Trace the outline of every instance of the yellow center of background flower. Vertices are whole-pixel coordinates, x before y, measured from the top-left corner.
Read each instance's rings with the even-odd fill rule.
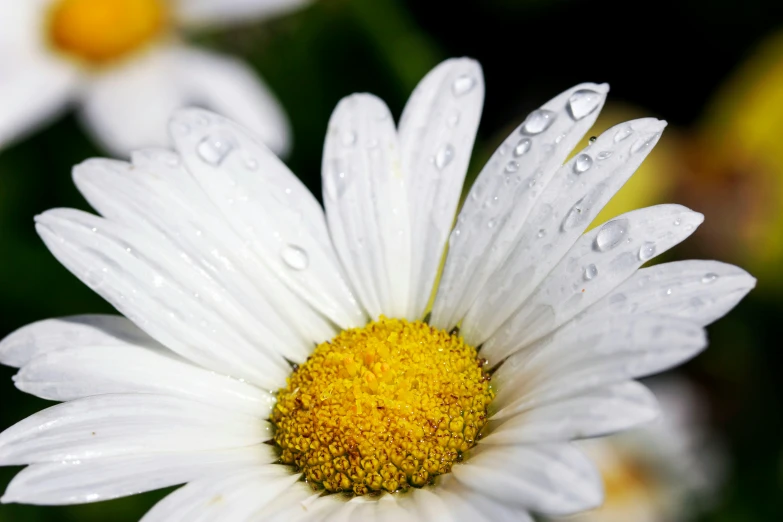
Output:
[[[50,40],[57,49],[93,64],[100,64],[120,58],[144,46],[162,32],[167,22],[167,12],[164,0],[58,0],[53,5],[49,20],[49,32]]]
[[[465,344],[463,339],[419,322],[383,318],[364,327],[344,331],[331,341],[319,345],[305,363],[294,371],[286,387],[280,390],[271,419],[276,428],[275,441],[282,451],[281,460],[302,470],[313,488],[331,491],[351,491],[358,495],[384,490],[391,492],[429,484],[435,476],[446,473],[476,441],[477,435],[486,422],[488,405],[494,395],[475,349]]]

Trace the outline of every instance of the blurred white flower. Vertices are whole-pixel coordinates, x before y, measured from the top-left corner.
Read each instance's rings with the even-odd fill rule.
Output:
[[[287,119],[275,97],[248,66],[233,58],[189,46],[179,38],[179,31],[188,27],[221,25],[274,15],[304,5],[305,0],[0,0],[0,149],[50,121],[71,103],[78,105],[82,119],[93,138],[114,154],[125,156],[131,151],[142,147],[167,145],[166,123],[172,111],[186,105],[200,105],[238,121],[254,131],[275,153],[285,153],[289,146],[289,131]]]
[[[570,522],[682,522],[693,519],[713,504],[725,477],[726,456],[719,436],[709,430],[703,401],[692,384],[682,378],[660,377],[646,383],[655,394],[661,407],[661,416],[650,424],[605,438],[583,441],[578,444],[596,462],[605,484],[605,498],[603,507],[564,519]]]

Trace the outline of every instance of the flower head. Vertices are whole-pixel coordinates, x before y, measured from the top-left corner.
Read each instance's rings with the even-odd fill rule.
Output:
[[[140,147],[168,145],[165,122],[174,109],[197,102],[240,122],[259,134],[266,144],[279,154],[289,147],[288,126],[285,116],[274,97],[247,66],[237,60],[186,46],[178,37],[182,29],[193,26],[218,25],[271,15],[300,6],[304,0],[267,0],[206,2],[199,0],[33,0],[6,5],[0,14],[0,136],[1,148],[49,120],[73,101],[80,105],[82,116],[96,140],[113,153],[123,156]]]
[[[44,321],[20,329],[0,343],[0,361],[21,368],[15,383],[21,390],[64,403],[38,413],[0,434],[0,464],[29,464],[8,487],[3,501],[57,504],[95,501],[187,482],[150,511],[145,520],[188,520],[199,517],[227,520],[314,520],[403,516],[417,520],[526,520],[529,511],[562,516],[601,504],[601,476],[571,440],[617,432],[651,419],[658,413],[654,396],[633,378],[661,371],[696,355],[707,345],[703,327],[729,311],[756,283],[742,269],[712,261],[688,261],[638,268],[691,234],[703,216],[675,204],[632,211],[584,234],[594,217],[654,147],[665,124],[653,119],[633,120],[610,129],[567,162],[569,152],[596,119],[609,87],[581,83],[535,110],[505,141],[483,169],[453,224],[483,101],[484,83],[478,63],[462,58],[439,64],[416,88],[396,128],[385,104],[371,95],[353,95],[340,102],[329,123],[323,157],[324,210],[296,177],[255,137],[225,118],[195,108],[178,112],[169,126],[176,149],[136,151],[130,163],[93,159],[75,168],[76,185],[103,217],[68,209],[49,210],[36,218],[36,228],[55,257],[126,316],[84,316]],[[437,288],[436,282],[447,241],[448,251]]]

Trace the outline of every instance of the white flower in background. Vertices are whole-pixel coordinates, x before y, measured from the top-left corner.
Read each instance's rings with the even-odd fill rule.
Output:
[[[615,126],[564,165],[570,150],[594,123],[608,86],[581,83],[536,110],[498,149],[473,186],[453,230],[452,226],[483,103],[484,81],[478,63],[462,58],[444,62],[423,79],[406,106],[397,129],[384,102],[364,93],[340,102],[330,121],[323,159],[325,212],[300,181],[267,149],[234,123],[200,109],[180,110],[169,124],[176,151],[146,150],[133,154],[131,163],[94,159],[75,168],[76,185],[104,218],[71,209],[54,209],[37,217],[37,230],[55,257],[127,317],[83,316],[43,321],[20,329],[0,343],[0,362],[21,368],[14,381],[21,390],[64,403],[37,413],[0,434],[0,464],[28,465],[9,485],[2,501],[51,504],[88,503],[187,482],[150,511],[144,520],[366,520],[395,516],[411,520],[529,520],[527,512],[564,515],[599,506],[603,498],[600,474],[570,441],[622,430],[653,418],[658,411],[653,395],[633,378],[667,369],[699,353],[707,345],[703,327],[729,311],[756,283],[741,269],[714,261],[688,261],[638,268],[691,234],[703,216],[675,204],[633,211],[583,235],[591,220],[652,149],[666,124],[650,118]],[[447,240],[449,249],[429,324],[423,322]],[[459,324],[465,340],[450,333]]]
[[[661,406],[662,415],[650,424],[609,437],[580,442],[580,446],[595,462],[605,482],[605,500],[603,506],[595,510],[563,519],[572,522],[681,522],[693,519],[714,502],[724,477],[725,456],[719,439],[709,431],[705,416],[704,404],[695,389],[687,381],[673,378],[658,379],[649,383]]]
[[[170,144],[165,129],[169,116],[176,109],[189,105],[203,106],[236,120],[254,131],[274,152],[283,153],[289,148],[289,131],[287,119],[274,96],[247,65],[233,58],[188,46],[179,37],[180,30],[193,27],[222,25],[275,15],[301,6],[308,0],[0,0],[0,149],[51,120],[70,104],[78,104],[82,118],[95,140],[113,153],[124,156],[139,148]]]

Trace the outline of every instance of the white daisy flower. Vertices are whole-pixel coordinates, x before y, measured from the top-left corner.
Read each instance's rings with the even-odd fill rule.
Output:
[[[725,475],[726,458],[720,440],[707,427],[702,399],[691,384],[682,379],[666,378],[648,383],[662,408],[662,415],[650,424],[609,437],[580,442],[579,444],[596,464],[605,482],[605,501],[601,508],[563,519],[572,522],[680,522],[693,519],[714,502]]]
[[[653,148],[666,123],[649,118],[615,126],[565,164],[569,151],[594,122],[609,87],[587,83],[572,88],[535,110],[504,142],[481,173],[452,228],[483,102],[484,86],[479,64],[466,58],[443,62],[423,79],[406,106],[397,129],[384,102],[368,94],[353,95],[340,102],[329,124],[323,158],[324,211],[302,183],[265,147],[233,122],[201,110],[183,110],[173,117],[170,128],[176,151],[146,150],[134,153],[131,163],[94,159],[75,168],[76,185],[104,218],[71,209],[53,209],[36,218],[36,228],[55,257],[127,317],[83,316],[43,321],[20,329],[0,343],[0,362],[21,368],[14,381],[21,390],[64,403],[33,415],[0,434],[0,464],[28,465],[9,485],[2,501],[53,504],[93,502],[187,482],[148,512],[144,520],[371,520],[398,515],[410,520],[529,520],[528,511],[560,516],[598,506],[603,499],[600,474],[570,441],[621,430],[651,419],[658,412],[653,395],[633,378],[664,370],[697,354],[707,345],[703,327],[729,311],[756,283],[742,269],[712,261],[688,261],[638,268],[691,234],[703,216],[675,204],[633,211],[583,235],[595,215]],[[429,323],[423,321],[448,239],[449,248]]]
[[[290,139],[287,119],[275,97],[248,66],[233,58],[189,46],[177,37],[181,30],[193,27],[221,25],[275,15],[301,6],[306,0],[1,0],[0,5],[0,149],[51,120],[72,103],[79,104],[81,116],[95,140],[113,153],[124,156],[139,148],[170,144],[165,128],[169,115],[178,108],[193,104],[202,105],[233,119],[253,130],[277,154],[287,152]]]

